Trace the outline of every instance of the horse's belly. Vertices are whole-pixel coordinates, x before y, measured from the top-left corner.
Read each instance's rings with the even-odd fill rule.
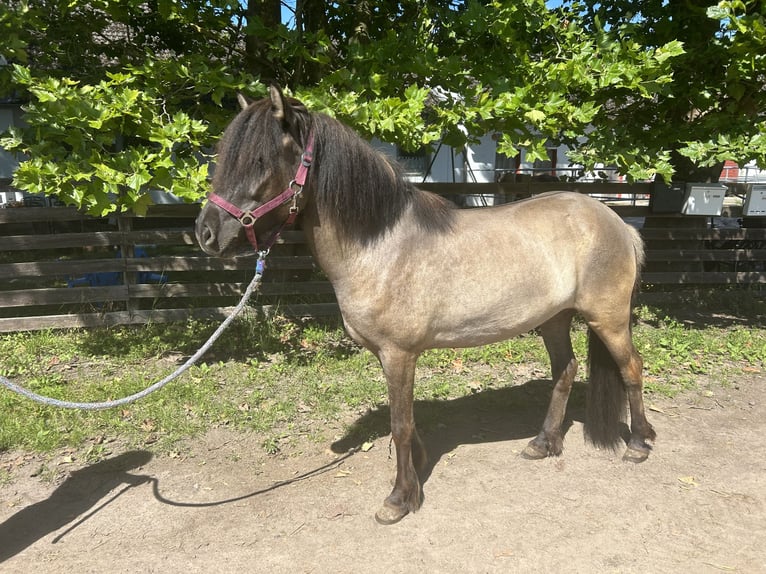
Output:
[[[462,307],[455,305],[442,309],[432,317],[428,347],[460,347],[475,346],[492,343],[520,335],[537,327],[564,309],[572,306],[567,297],[542,301],[523,301],[509,300],[493,302],[487,305],[467,305]]]
[[[508,296],[477,297],[467,299],[460,297],[443,299],[435,298],[427,303],[422,301],[414,305],[404,299],[389,294],[389,298],[338,298],[348,333],[359,343],[371,349],[393,344],[400,348],[416,351],[440,347],[467,347],[483,345],[507,339],[530,331],[571,304],[569,299],[561,297],[542,301]]]

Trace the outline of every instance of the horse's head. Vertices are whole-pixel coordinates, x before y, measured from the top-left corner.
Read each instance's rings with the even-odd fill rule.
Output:
[[[272,86],[269,90],[270,97],[250,104],[240,97],[241,111],[227,128],[220,142],[212,185],[213,191],[197,218],[196,234],[200,247],[209,255],[227,255],[244,248],[249,244],[263,246],[284,224],[295,216],[303,181],[298,181],[307,168],[301,158],[310,137],[310,117],[305,107],[296,100],[286,98],[279,88]]]

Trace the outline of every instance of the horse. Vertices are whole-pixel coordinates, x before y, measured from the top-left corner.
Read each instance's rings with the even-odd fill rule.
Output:
[[[536,329],[541,334],[551,362],[553,389],[541,430],[524,449],[523,456],[534,460],[563,453],[562,421],[578,366],[569,334],[576,313],[588,327],[588,384],[585,429],[587,441],[600,448],[617,449],[626,425],[626,402],[630,412],[630,433],[623,459],[638,463],[648,458],[656,433],[646,418],[642,395],[642,358],[632,342],[632,306],[644,258],[643,243],[638,233],[604,204],[587,196],[570,192],[551,192],[506,205],[461,210],[439,196],[418,189],[404,178],[399,168],[342,123],[322,113],[310,113],[304,105],[272,85],[266,98],[252,102],[240,99],[242,109],[228,126],[219,143],[211,192],[197,219],[195,230],[200,247],[209,255],[230,256],[251,245],[264,253],[283,227],[296,222],[302,229],[315,260],[332,283],[347,333],[377,357],[386,379],[392,436],[396,454],[396,475],[393,488],[375,515],[377,522],[391,525],[422,506],[422,479],[427,471],[427,452],[417,430],[413,410],[413,388],[417,357],[427,349],[477,346],[504,340]]]

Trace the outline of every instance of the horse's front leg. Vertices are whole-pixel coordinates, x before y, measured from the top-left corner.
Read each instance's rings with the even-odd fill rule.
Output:
[[[378,355],[387,380],[391,418],[391,429],[397,457],[397,471],[393,490],[376,514],[376,520],[382,524],[392,524],[397,522],[410,512],[418,510],[422,501],[422,489],[419,475],[424,471],[427,463],[427,455],[416,429],[413,410],[413,387],[417,354],[398,351],[381,351]]]
[[[564,311],[539,327],[551,360],[552,374],[554,385],[547,413],[541,431],[527,446],[522,453],[525,458],[534,459],[540,459],[552,455],[556,456],[561,455],[563,448],[562,426],[570,393],[577,371],[578,365],[572,348],[570,329],[573,316],[572,311]]]

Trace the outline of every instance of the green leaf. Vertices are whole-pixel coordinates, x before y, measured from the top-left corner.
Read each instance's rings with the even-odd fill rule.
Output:
[[[542,123],[546,118],[546,114],[540,110],[530,110],[524,113],[524,117],[528,119],[532,124],[538,125]]]

